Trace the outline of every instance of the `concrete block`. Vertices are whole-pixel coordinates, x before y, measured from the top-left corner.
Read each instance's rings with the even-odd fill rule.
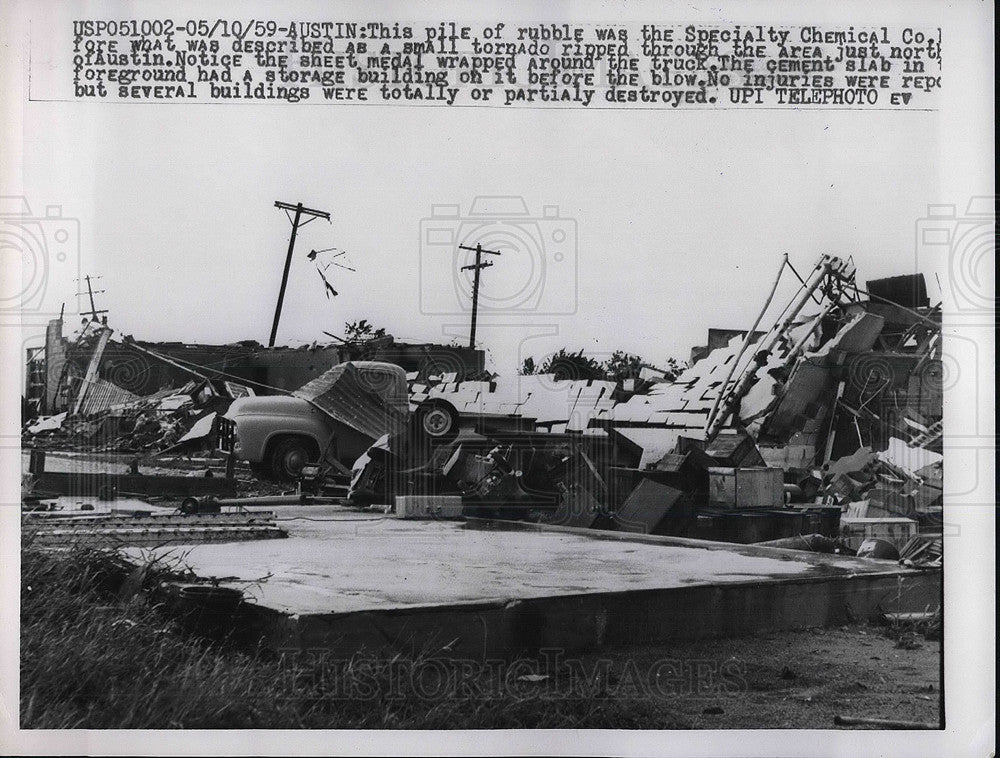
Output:
[[[458,495],[410,495],[410,496],[395,496],[395,514],[397,518],[410,519],[452,519],[462,517],[462,498]]]

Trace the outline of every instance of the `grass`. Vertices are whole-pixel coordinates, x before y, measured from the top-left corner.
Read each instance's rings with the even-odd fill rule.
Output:
[[[538,660],[480,663],[424,656],[383,658],[361,652],[341,660],[326,654],[277,655],[242,650],[194,635],[150,599],[149,590],[165,580],[178,578],[170,567],[153,562],[137,568],[113,551],[84,547],[53,549],[32,544],[29,535],[22,548],[21,622],[21,727],[61,729],[248,728],[683,728],[688,724],[612,667],[587,668],[574,661],[546,666],[544,675]]]

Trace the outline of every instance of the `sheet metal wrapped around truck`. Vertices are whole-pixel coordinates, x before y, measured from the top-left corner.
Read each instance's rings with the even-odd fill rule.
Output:
[[[313,404],[337,422],[350,427],[374,439],[402,429],[408,420],[408,401],[404,373],[398,368],[399,377],[384,364],[369,364],[365,362],[352,362],[338,365],[305,385],[291,394]]]

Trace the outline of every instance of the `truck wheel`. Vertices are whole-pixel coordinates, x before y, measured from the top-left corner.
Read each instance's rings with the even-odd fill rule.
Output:
[[[442,443],[447,442],[457,436],[459,423],[457,411],[447,403],[431,403],[419,406],[416,412],[417,428],[435,443]]]
[[[272,475],[280,481],[295,480],[300,474],[303,467],[309,463],[313,456],[309,444],[302,439],[289,437],[280,440],[273,446],[269,458],[269,465]]]

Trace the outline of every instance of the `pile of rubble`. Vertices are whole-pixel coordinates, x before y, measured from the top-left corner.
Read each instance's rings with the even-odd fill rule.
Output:
[[[941,307],[931,306],[922,276],[898,276],[858,285],[851,261],[823,255],[769,327],[765,322],[788,258],[757,319],[747,331],[713,330],[691,365],[673,379],[649,371],[626,382],[538,375],[499,377],[467,371],[407,373],[410,418],[388,428],[378,402],[366,417],[361,397],[378,400],[378,387],[320,397],[301,393],[312,386],[329,394],[348,363],[339,364],[292,394],[348,429],[362,449],[375,442],[361,458],[330,463],[335,476],[354,461],[349,501],[358,506],[392,505],[397,497],[458,497],[467,515],[538,520],[553,524],[743,542],[782,541],[855,552],[875,539],[902,551],[915,536],[940,533],[943,501]],[[26,423],[23,438],[27,446],[138,453],[214,446],[230,403],[254,391],[183,359],[161,355],[129,339],[121,343],[113,372],[103,360],[112,330],[92,323],[71,348],[51,398],[64,412]],[[114,379],[135,351],[160,366],[157,384],[119,386]],[[925,547],[922,561],[941,552]]]
[[[255,394],[251,388],[150,350],[127,338],[120,342],[111,341],[113,331],[105,322],[86,321],[74,340],[62,338],[62,320],[51,321],[46,337],[45,358],[29,360],[29,383],[36,405],[48,410],[50,415],[26,419],[22,431],[22,442],[26,447],[94,452],[155,452],[190,443],[192,448],[211,444],[217,416],[224,413],[234,398]]]
[[[71,415],[67,410],[59,414],[30,421],[23,427],[22,440],[26,447],[97,452],[159,452],[189,443],[194,447],[210,445],[218,415],[224,413],[233,399],[208,381],[190,381],[181,387],[166,389],[151,395],[112,405],[93,412]]]
[[[901,548],[918,532],[940,531],[942,503],[942,383],[940,309],[930,305],[922,275],[871,281],[861,290],[850,262],[824,255],[769,330],[756,331],[760,321],[696,361],[672,382],[654,382],[628,394],[612,381],[559,380],[551,376],[522,376],[478,382],[410,380],[411,405],[445,401],[467,422],[458,437],[432,450],[405,436],[382,439],[356,466],[351,496],[356,503],[392,503],[393,496],[462,496],[467,514],[539,519],[559,524],[751,542],[809,536],[805,543],[828,546],[831,540],[850,553],[874,538]]]

